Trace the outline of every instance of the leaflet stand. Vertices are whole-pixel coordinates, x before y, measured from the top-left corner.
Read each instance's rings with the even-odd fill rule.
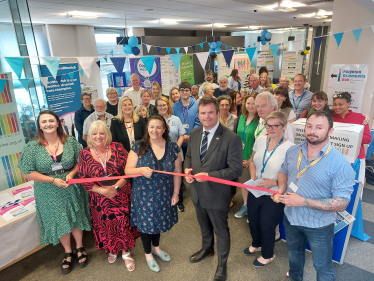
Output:
[[[332,259],[335,263],[343,264],[347,248],[353,225],[354,224],[349,224],[348,227],[345,227],[335,234],[333,245],[334,249]],[[356,182],[354,186],[354,190],[351,196],[351,200],[346,210],[350,214],[354,216],[358,223],[357,225],[360,226],[360,219],[362,224],[362,211],[357,209],[360,205],[361,208],[360,200],[362,192],[363,187],[361,183]],[[356,181],[358,178],[358,173],[360,169],[360,161],[358,158],[352,166],[356,174]],[[285,229],[284,231],[283,218],[282,221],[279,225],[280,234],[282,239],[286,242]],[[308,242],[305,248],[310,252],[310,248]],[[360,230],[361,235],[367,235],[363,233],[363,226]],[[361,217],[356,217],[356,215],[359,216]],[[357,210],[359,211],[356,213]]]

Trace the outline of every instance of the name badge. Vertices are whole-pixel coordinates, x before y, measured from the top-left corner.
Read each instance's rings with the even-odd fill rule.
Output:
[[[189,124],[183,124],[183,128],[185,129],[189,129]]]
[[[242,142],[242,147],[243,151],[245,148],[245,144],[246,143]]]
[[[297,187],[292,181],[289,186],[289,188],[295,193],[296,193],[298,189],[298,185]]]
[[[63,169],[62,164],[60,163],[55,163],[50,167],[52,167],[52,171],[55,171]]]

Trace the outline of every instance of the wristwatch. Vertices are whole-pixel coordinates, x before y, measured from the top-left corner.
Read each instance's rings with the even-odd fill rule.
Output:
[[[118,192],[121,188],[117,185],[116,184],[115,188]]]

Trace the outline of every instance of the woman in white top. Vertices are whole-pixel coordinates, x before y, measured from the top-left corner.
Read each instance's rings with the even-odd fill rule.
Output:
[[[293,123],[296,119],[296,115],[293,109],[293,105],[290,101],[288,93],[288,88],[283,86],[279,86],[274,90],[273,94],[275,98],[277,101],[278,106],[278,110],[286,114],[288,122]]]
[[[267,136],[259,136],[255,142],[249,165],[252,180],[258,181],[258,186],[266,189],[277,190],[278,186],[277,177],[279,171],[284,161],[287,150],[295,144],[283,137],[283,133],[288,123],[285,114],[276,110],[270,114],[265,120]],[[261,251],[261,256],[252,263],[256,267],[263,267],[275,259],[274,253],[275,233],[276,226],[280,223],[283,215],[284,205],[275,203],[270,197],[271,193],[254,190],[249,190],[247,201],[249,225],[250,230],[253,240],[252,245],[244,250],[245,255],[250,255],[257,251]]]

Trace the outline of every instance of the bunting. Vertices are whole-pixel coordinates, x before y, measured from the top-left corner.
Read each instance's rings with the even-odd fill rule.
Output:
[[[158,52],[158,54],[160,54],[161,48],[162,47],[156,47]]]
[[[359,42],[360,37],[362,30],[362,28],[357,29],[351,31],[353,32],[353,33],[357,43]]]
[[[225,49],[227,50],[228,49],[228,45],[225,45]]]
[[[193,45],[192,48],[193,51],[195,51],[195,45]]]
[[[339,48],[340,44],[342,40],[342,38],[344,34],[344,32],[339,33],[333,34],[333,35],[335,38],[338,48]]]
[[[314,41],[316,48],[317,52],[319,52],[320,46],[323,38],[322,36],[320,37],[316,37],[315,36]]]
[[[302,40],[297,40],[299,41],[291,41],[293,45],[294,49],[295,52],[298,53],[300,49],[303,42]]]
[[[60,60],[60,58],[43,58],[43,60],[48,69],[55,80],[56,78],[59,66]]]
[[[19,80],[23,86],[28,92],[29,89],[29,80],[31,79],[19,79]]]
[[[100,69],[100,63],[101,65],[100,61],[101,60],[97,61],[96,63]]]
[[[181,61],[182,54],[169,54],[169,56],[172,60],[174,65],[179,72],[180,59]]]
[[[188,52],[188,47],[184,47],[185,53],[186,55]]]
[[[202,48],[200,49],[203,50],[203,44],[205,43],[201,43],[198,45]]]
[[[71,72],[69,73],[68,74],[68,75],[71,81],[73,81],[74,77],[76,72]]]
[[[40,79],[45,89],[49,88],[48,87],[48,77],[40,77]]]
[[[175,48],[176,51],[179,55],[180,49],[180,48]]]
[[[168,54],[170,54],[171,48],[166,48]]]
[[[90,57],[77,57],[77,59],[81,67],[84,71],[84,72],[89,79],[91,72],[91,67],[94,60],[94,58]]]
[[[83,79],[84,75],[84,72],[82,68],[80,71],[79,69],[79,73],[82,77]]]
[[[61,86],[61,79],[62,79],[61,75],[58,75],[56,78],[57,83],[58,81],[59,86]]]
[[[234,52],[234,50],[225,50],[227,51],[222,51],[222,53],[225,59],[226,63],[228,66],[229,68],[231,63],[231,62]]]
[[[274,57],[274,61],[276,59],[278,50],[280,44],[273,44],[269,46],[270,49]]]
[[[118,74],[121,76],[122,76],[123,70],[124,65],[126,60],[126,57],[118,57],[116,58],[111,58],[111,60],[113,64],[113,65],[116,69]]]
[[[250,61],[252,61],[252,60],[257,48],[256,47],[252,47],[250,48],[246,48],[246,51],[248,55]]]
[[[147,52],[149,53],[152,46],[151,45],[147,45],[146,43]]]
[[[205,68],[207,61],[207,60],[209,56],[209,52],[204,52],[200,53],[196,53],[196,55],[203,69],[205,69]]]
[[[5,85],[7,80],[5,79],[0,79],[0,92],[4,92]]]
[[[24,58],[22,57],[7,57],[3,58],[5,59],[14,72],[17,76],[19,78],[21,78],[23,68],[24,64]]]
[[[145,66],[149,73],[150,75],[152,72],[152,71],[155,59],[155,56],[143,56],[145,57],[140,57]]]

